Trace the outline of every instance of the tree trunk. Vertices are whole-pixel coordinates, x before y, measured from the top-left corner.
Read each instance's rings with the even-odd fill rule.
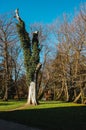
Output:
[[[8,101],[8,88],[6,84],[5,88],[5,92],[4,96],[3,101]]]
[[[73,102],[75,103],[79,100],[81,96],[81,92],[80,92]]]
[[[41,63],[37,63],[39,64],[37,65],[36,70],[34,74],[34,81],[31,81],[28,94],[27,104],[37,105],[38,104],[37,97],[37,88],[38,84],[37,83],[39,70],[41,69],[42,64]]]
[[[67,103],[69,100],[69,96],[68,87],[66,81],[65,82],[65,91],[66,99]]]
[[[81,102],[83,105],[84,101],[84,94],[82,86],[80,89],[81,89]]]
[[[4,52],[4,56],[5,64],[4,62],[5,72],[5,92],[3,100],[6,101],[8,100],[8,87],[9,77],[9,73],[8,60],[8,44],[9,43],[5,42]],[[5,39],[7,42],[6,36],[5,34]]]
[[[28,91],[29,96],[28,94],[27,104],[30,104],[37,105],[36,94],[36,86],[35,82],[32,81],[30,84],[29,89],[29,93]]]

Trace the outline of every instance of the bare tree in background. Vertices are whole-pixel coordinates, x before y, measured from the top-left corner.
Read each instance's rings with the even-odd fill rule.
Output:
[[[20,47],[16,46],[16,44],[18,41],[17,33],[16,32],[14,19],[11,15],[7,14],[3,16],[0,16],[0,59],[1,69],[3,70],[2,74],[3,76],[3,80],[4,84],[2,85],[3,87],[4,93],[3,100],[8,100],[8,91],[10,91],[10,90],[13,85],[13,78],[14,80],[13,76],[14,77],[13,75],[14,67],[17,74],[17,70],[18,68],[17,66],[18,62],[18,58],[20,51],[19,52],[19,48]]]
[[[85,81],[86,79],[86,51],[85,53],[86,47],[86,24],[85,17],[85,13],[84,11],[84,15],[82,11],[82,13],[79,13],[78,16],[77,15],[74,19],[70,24],[66,16],[64,17],[64,21],[61,25],[61,22],[59,28],[55,28],[54,31],[55,36],[57,36],[58,48],[57,56],[54,62],[53,63],[53,80],[55,84],[56,84],[58,89],[57,94],[57,99],[61,99],[62,97],[67,101],[71,101],[78,102],[81,98],[81,102],[83,103],[86,101],[84,101],[86,94],[85,96],[86,87],[85,89],[86,85]],[[54,24],[55,25],[51,27],[53,27],[56,25]]]

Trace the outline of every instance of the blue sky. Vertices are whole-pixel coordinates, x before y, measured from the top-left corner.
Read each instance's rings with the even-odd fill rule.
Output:
[[[81,3],[86,2],[86,0],[0,0],[0,14],[3,14],[7,12],[13,11],[17,8],[19,8],[20,12],[20,16],[22,17],[26,24],[30,24],[35,22],[50,23],[58,17],[62,16],[62,15],[64,12],[68,14],[74,14],[74,11],[79,9],[80,2]]]

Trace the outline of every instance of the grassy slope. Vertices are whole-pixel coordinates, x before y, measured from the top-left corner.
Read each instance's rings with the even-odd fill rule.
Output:
[[[29,106],[20,110],[10,111],[7,111],[6,112],[6,107],[7,109],[8,110],[8,106],[9,106],[9,110],[11,109],[15,109],[14,108],[15,105],[16,106],[15,108],[23,105],[24,103],[24,102],[11,102],[11,106],[9,101],[7,106],[6,104],[1,105],[3,106],[0,105],[0,110],[1,110],[0,114],[0,118],[17,122],[30,126],[42,128],[48,130],[48,129],[55,130],[53,129],[60,130],[81,130],[81,129],[85,130],[86,128],[86,107],[83,105],[71,103],[67,103],[53,102],[41,102],[40,105],[36,106]],[[4,109],[5,111],[2,111],[2,107]],[[13,107],[12,103],[14,104],[14,106]]]

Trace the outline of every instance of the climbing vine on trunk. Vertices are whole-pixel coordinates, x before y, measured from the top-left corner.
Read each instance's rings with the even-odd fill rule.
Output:
[[[27,32],[25,28],[25,24],[23,20],[19,17],[18,10],[16,10],[16,18],[18,21],[17,25],[16,23],[18,34],[20,39],[22,50],[23,48],[24,59],[24,63],[26,71],[27,85],[31,87],[29,87],[28,100],[28,104],[32,104],[36,105],[37,104],[37,100],[36,96],[37,97],[36,95],[37,93],[36,94],[37,90],[36,92],[37,87],[37,83],[38,73],[41,67],[41,64],[39,63],[40,61],[40,50],[38,38],[38,33],[36,30],[33,34],[33,37],[31,41],[29,35]]]

